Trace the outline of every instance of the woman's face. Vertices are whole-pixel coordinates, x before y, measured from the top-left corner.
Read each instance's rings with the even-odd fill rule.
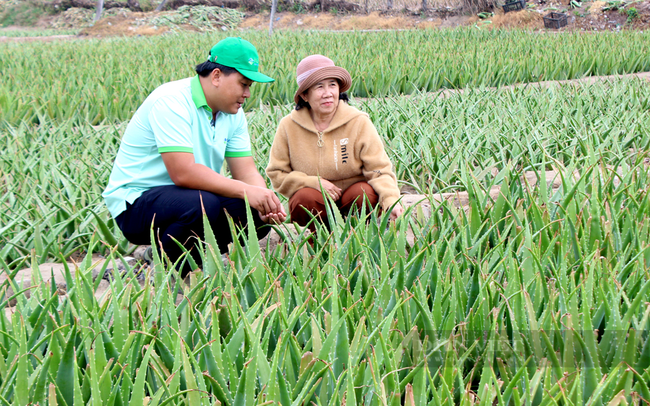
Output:
[[[325,79],[310,87],[302,96],[305,101],[308,102],[313,112],[320,115],[326,115],[331,114],[335,111],[339,101],[339,82],[335,79]]]

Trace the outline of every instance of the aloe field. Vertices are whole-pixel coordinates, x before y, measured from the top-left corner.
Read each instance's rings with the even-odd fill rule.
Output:
[[[0,303],[0,404],[95,405],[637,405],[650,405],[650,123],[650,82],[639,79],[617,79],[587,84],[502,88],[506,84],[650,70],[647,33],[541,35],[522,32],[462,30],[389,33],[303,33],[283,33],[270,39],[258,33],[242,32],[262,53],[262,70],[279,79],[272,87],[255,86],[247,111],[256,162],[263,171],[278,120],[289,112],[297,60],[326,46],[335,61],[353,73],[352,103],[369,114],[381,134],[403,190],[423,196],[425,205],[413,205],[394,224],[375,210],[344,219],[332,208],[333,231],[319,227],[313,246],[292,223],[273,226],[281,242],[260,246],[254,236],[244,236],[248,244],[234,244],[224,262],[209,231],[202,246],[203,266],[183,282],[157,249],[152,268],[129,265],[125,259],[133,250],[112,221],[101,198],[126,122],[145,96],[160,83],[189,75],[216,38],[198,34],[149,39],[121,39],[40,44],[0,44],[0,63],[10,80],[0,82],[0,134],[4,150],[0,158]],[[53,283],[47,263],[65,263],[63,286]],[[128,271],[107,281],[95,275],[123,261]],[[391,55],[354,44],[395,42]],[[435,197],[456,193],[469,197],[464,204]],[[465,88],[457,93],[426,93],[443,88]],[[32,269],[30,281],[19,280],[19,270]],[[58,62],[35,67],[33,58]],[[109,260],[101,265],[95,264],[98,254]]]
[[[338,64],[347,68],[354,79],[351,93],[358,97],[386,96],[431,91],[444,88],[487,87],[543,80],[562,80],[594,75],[608,75],[650,71],[650,60],[647,52],[650,42],[650,33],[630,31],[619,33],[569,33],[553,35],[516,31],[461,29],[432,31],[428,30],[370,33],[283,33],[269,38],[266,33],[241,32],[260,49],[261,69],[278,81],[273,86],[258,86],[245,106],[249,111],[263,104],[283,105],[292,101],[295,90],[295,67],[304,55],[326,51]],[[183,34],[152,38],[61,41],[44,46],[40,43],[0,43],[0,63],[5,79],[0,84],[0,120],[16,125],[22,122],[45,123],[50,120],[93,124],[122,122],[128,120],[145,96],[162,83],[191,75],[195,64],[204,61],[211,46],[225,35]]]

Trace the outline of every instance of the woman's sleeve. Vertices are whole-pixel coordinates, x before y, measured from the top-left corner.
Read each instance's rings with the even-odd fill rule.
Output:
[[[379,196],[379,201],[383,210],[387,211],[400,198],[400,193],[397,183],[396,177],[392,169],[392,165],[385,151],[383,143],[374,125],[367,116],[363,116],[362,120],[364,120],[360,127],[360,132],[359,136],[360,144],[360,158],[363,164],[363,174],[367,181]]]
[[[310,176],[302,172],[293,170],[292,163],[292,158],[286,130],[282,122],[280,122],[270,150],[269,162],[266,169],[266,173],[276,191],[289,198],[298,190],[305,187],[319,188],[318,176]]]

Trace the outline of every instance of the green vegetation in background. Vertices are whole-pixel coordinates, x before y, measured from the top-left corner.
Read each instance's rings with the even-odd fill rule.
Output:
[[[103,11],[102,18],[117,16],[130,20],[133,28],[145,26],[167,27],[171,30],[187,30],[190,25],[194,31],[209,32],[226,29],[233,29],[237,27],[245,15],[239,10],[213,6],[189,6],[185,5],[174,10],[145,14],[136,14],[127,8],[110,8]],[[55,15],[49,23],[50,27],[61,28],[84,28],[93,26],[96,11],[92,9],[76,8],[69,8],[63,12]]]
[[[152,25],[169,27],[172,31],[187,29],[187,26],[191,26],[195,29],[202,32],[211,32],[221,29],[234,29],[240,24],[244,17],[244,13],[238,10],[214,6],[188,6],[186,5],[172,11],[162,12],[157,14],[153,17],[149,18],[148,24]]]
[[[6,5],[0,14],[0,26],[5,27],[14,25],[19,26],[32,26],[44,15],[49,14],[48,11],[31,1],[20,2]]]
[[[340,33],[280,32],[271,37],[261,32],[186,34],[149,38],[68,41],[59,43],[0,44],[0,60],[6,80],[0,82],[0,121],[16,126],[25,121],[29,123],[72,121],[76,124],[114,123],[128,120],[147,95],[160,84],[192,75],[194,65],[205,60],[212,44],[227,35],[241,35],[253,42],[261,52],[262,71],[277,79],[273,85],[253,85],[253,94],[244,107],[250,110],[262,104],[283,105],[291,101],[295,90],[295,66],[305,56],[312,53],[324,53],[351,72],[353,78],[352,95],[358,97],[409,94],[440,89],[506,85],[516,83],[646,71],[650,70],[650,33],[631,32],[590,34],[580,33],[539,34],[520,31],[481,30],[465,28],[453,30],[424,30],[370,33]],[[33,65],[34,54],[42,60],[57,60],[56,66]]]
[[[631,8],[626,9],[626,13],[628,17],[627,22],[630,23],[637,19],[639,16],[638,10],[634,7],[629,7]]]

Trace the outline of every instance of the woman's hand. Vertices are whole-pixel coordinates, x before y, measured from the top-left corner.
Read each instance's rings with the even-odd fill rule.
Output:
[[[342,192],[342,190],[329,181],[321,178],[320,181],[322,185],[322,187],[329,195],[334,201],[338,201],[340,199]]]
[[[403,214],[404,210],[400,203],[397,203],[393,208],[390,214],[389,220],[391,221],[395,221],[397,218]]]

